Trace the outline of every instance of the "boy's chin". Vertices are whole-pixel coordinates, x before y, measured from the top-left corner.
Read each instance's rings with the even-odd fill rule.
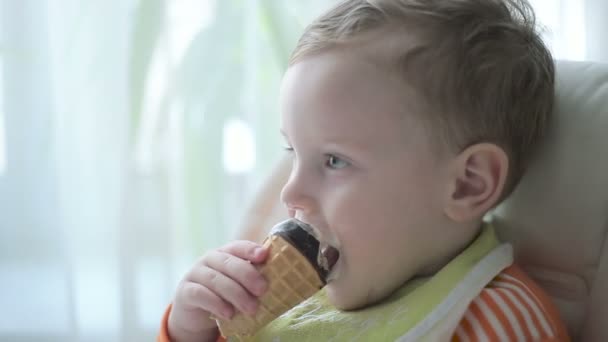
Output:
[[[392,287],[379,287],[372,283],[364,284],[360,282],[351,282],[343,278],[339,278],[326,285],[325,289],[329,302],[338,309],[346,311],[362,309],[380,302],[391,296],[395,291],[399,289],[399,285]]]
[[[337,282],[331,282],[326,287],[326,291],[328,298],[329,302],[336,308],[340,310],[347,311],[361,309],[373,303],[373,299],[369,297],[370,293],[366,296],[362,293],[352,293],[346,289],[342,286],[338,286]]]
[[[326,289],[329,302],[333,305],[336,309],[345,311],[349,310],[353,310],[357,309],[360,305],[357,305],[358,303],[346,297],[344,293],[339,294],[334,292],[332,288],[335,284],[327,285]],[[337,288],[336,291],[340,291]]]

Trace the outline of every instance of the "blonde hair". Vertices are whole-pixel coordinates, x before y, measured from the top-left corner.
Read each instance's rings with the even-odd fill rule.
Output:
[[[523,174],[534,146],[544,134],[554,101],[554,63],[537,30],[534,13],[530,5],[524,0],[347,0],[341,2],[313,22],[306,28],[290,58],[290,66],[306,56],[332,48],[349,44],[369,34],[378,33],[372,41],[382,39],[393,42],[391,53],[386,66],[399,74],[420,96],[434,130],[440,133],[441,141],[459,151],[479,142],[494,143],[503,149],[509,157],[509,172],[502,199],[510,194]]]

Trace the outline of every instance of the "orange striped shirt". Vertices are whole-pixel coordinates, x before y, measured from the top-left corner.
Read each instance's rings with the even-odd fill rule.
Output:
[[[565,342],[570,341],[565,327],[559,317],[559,313],[545,292],[518,267],[513,265],[504,270],[488,284],[469,306],[458,326],[452,338],[452,342],[503,342],[512,342],[516,341],[529,342],[533,341],[544,342]],[[170,342],[167,324],[171,306],[166,309],[161,326],[161,330],[157,342]],[[217,341],[226,341],[220,336]]]
[[[511,266],[504,270],[488,284],[470,305],[453,336],[452,341],[465,342],[498,341],[541,341],[545,342],[554,341],[570,341],[569,337],[556,309],[547,295],[525,274],[516,266]]]

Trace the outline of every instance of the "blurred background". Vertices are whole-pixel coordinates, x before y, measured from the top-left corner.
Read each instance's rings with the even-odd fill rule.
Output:
[[[180,277],[201,253],[238,235],[239,220],[253,195],[283,152],[278,126],[278,88],[289,54],[305,25],[335,0],[0,0],[0,341],[154,341],[160,319]],[[606,42],[608,2],[601,0],[533,0],[547,42],[558,59],[608,61],[608,47]]]

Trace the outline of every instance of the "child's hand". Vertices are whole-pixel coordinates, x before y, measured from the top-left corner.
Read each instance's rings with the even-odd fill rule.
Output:
[[[168,323],[169,333],[173,341],[212,341],[216,339],[218,333],[216,323],[209,317],[214,316],[219,318],[230,319],[237,310],[247,314],[253,314],[257,311],[258,302],[257,298],[266,291],[267,282],[253,264],[264,263],[269,250],[260,245],[249,241],[235,241],[215,250],[206,253],[183,278],[178,285]]]

